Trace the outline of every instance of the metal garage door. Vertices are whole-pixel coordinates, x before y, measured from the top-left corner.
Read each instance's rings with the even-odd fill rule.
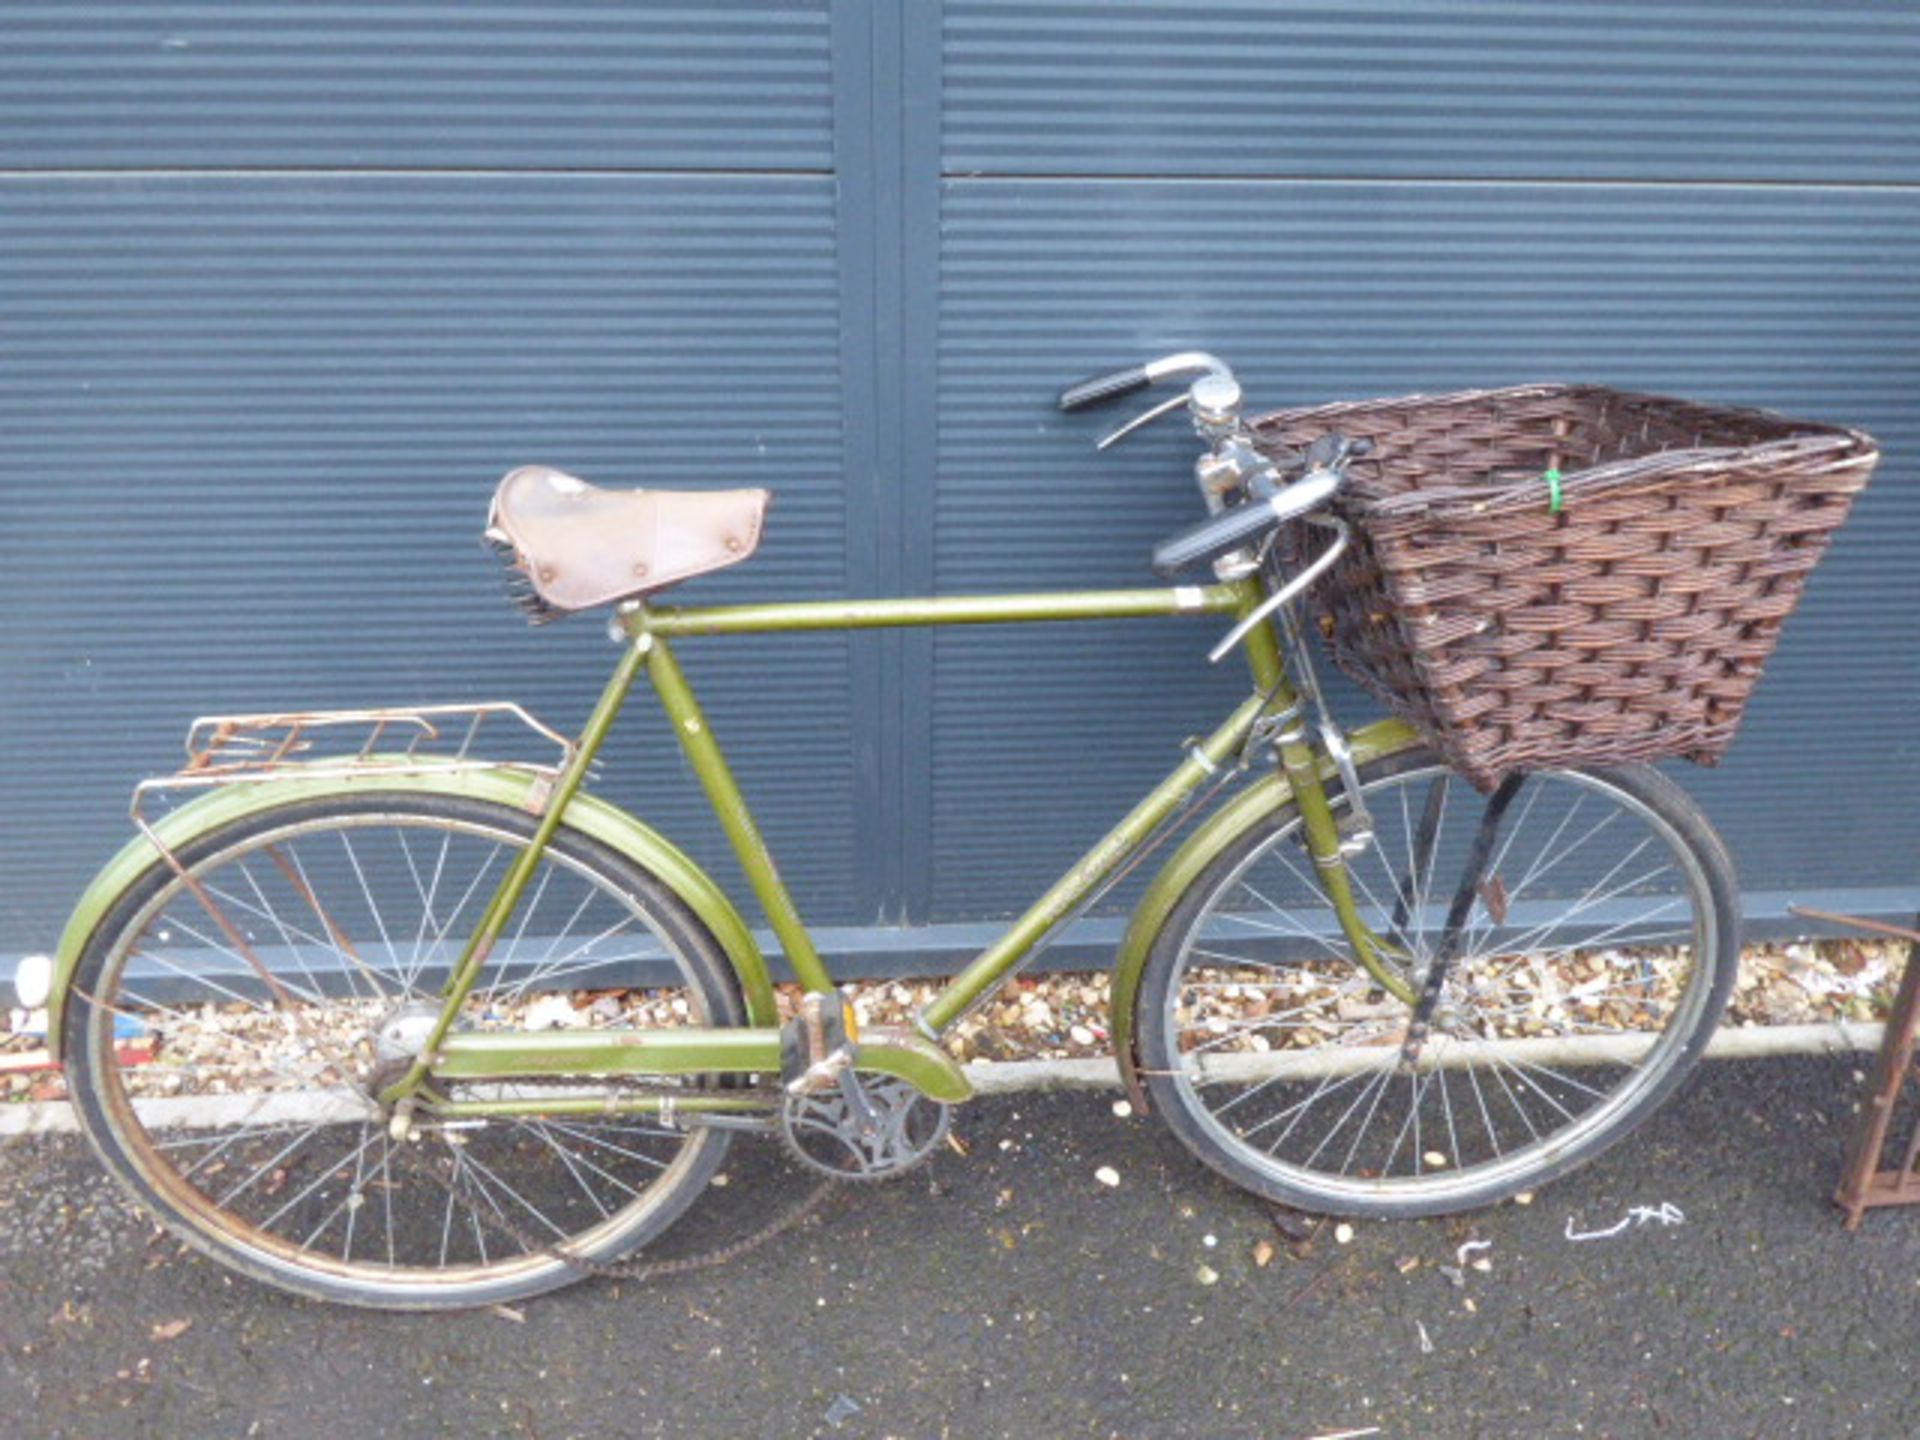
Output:
[[[1778,406],[1874,429],[1889,458],[1790,628],[1733,758],[1719,772],[1682,772],[1733,840],[1756,915],[1777,914],[1788,894],[1886,912],[1915,906],[1920,772],[1905,717],[1920,699],[1920,500],[1911,481],[1920,444],[1920,18],[1908,4],[1772,5],[926,3],[442,4],[8,6],[0,16],[0,505],[10,545],[0,577],[0,957],[51,944],[72,895],[122,834],[129,781],[170,763],[186,719],[208,710],[517,696],[563,726],[581,718],[614,656],[593,622],[521,630],[475,537],[492,480],[514,463],[544,460],[609,483],[768,484],[780,494],[760,559],[689,592],[708,600],[1138,583],[1147,545],[1192,512],[1173,433],[1099,461],[1045,399],[1063,377],[1192,342],[1222,350],[1267,402],[1565,376]],[[1231,698],[1236,677],[1207,674],[1204,622],[697,643],[686,658],[809,917],[870,964],[934,965],[1023,903]],[[607,758],[606,790],[730,873],[669,740],[638,703]]]

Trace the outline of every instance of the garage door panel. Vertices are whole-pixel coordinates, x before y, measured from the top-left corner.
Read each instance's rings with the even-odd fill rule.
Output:
[[[123,182],[40,179],[0,183],[0,312],[7,314],[0,414],[10,465],[0,488],[11,553],[0,586],[9,624],[0,636],[0,728],[10,762],[0,926],[21,944],[49,942],[79,882],[125,835],[125,796],[133,778],[171,766],[191,716],[233,710],[517,698],[565,729],[578,728],[616,657],[594,616],[531,632],[502,600],[502,568],[479,540],[492,484],[513,464],[544,461],[610,485],[767,485],[777,492],[762,550],[750,565],[687,585],[688,601],[842,594],[848,586],[837,367],[837,300],[830,182],[820,179],[184,177]],[[689,642],[686,662],[811,915],[847,920],[855,866],[847,641],[819,639]],[[643,686],[607,753],[604,788],[725,870],[726,850]]]
[[[0,150],[9,166],[58,169],[223,167],[664,169],[828,169],[832,150],[829,36],[826,0],[729,0],[716,4],[477,5],[458,0],[334,4],[194,5],[130,0],[110,5],[10,3],[0,10]]]
[[[1817,722],[1847,693],[1896,713],[1920,700],[1910,629],[1920,592],[1910,560],[1920,512],[1913,467],[1920,431],[1909,400],[1920,374],[1920,344],[1912,330],[1920,204],[1910,192],[1700,191],[1674,187],[1292,185],[1010,180],[950,180],[946,192],[936,564],[943,589],[1145,583],[1151,542],[1200,513],[1186,472],[1193,448],[1173,431],[1096,456],[1089,443],[1110,417],[1058,416],[1048,402],[1064,379],[1193,344],[1218,350],[1238,366],[1254,406],[1556,378],[1583,379],[1760,405],[1866,426],[1882,438],[1889,457],[1788,630],[1734,757],[1720,771],[1683,773],[1727,830],[1750,886],[1908,884],[1920,775],[1904,761],[1898,729]],[[1205,726],[1244,681],[1208,672],[1195,653],[1212,639],[1136,623],[1127,637],[1079,646],[941,639],[934,668],[936,908],[942,915],[1019,906],[1167,767],[1168,743]],[[1874,794],[1875,804],[1851,809],[1834,844],[1810,849],[1801,823],[1781,823],[1838,793]],[[991,724],[980,698],[1005,694],[1022,723]],[[1011,826],[1008,804],[1032,796]]]
[[[1155,175],[1912,181],[1920,177],[1920,101],[1910,80],[1920,56],[1920,13],[1904,0],[1833,6],[1736,0],[1549,5],[1530,0],[1462,4],[1439,0],[1375,0],[1361,4],[1276,5],[1258,0],[1169,5],[1152,0],[1012,0],[947,0],[944,146],[948,173]]]

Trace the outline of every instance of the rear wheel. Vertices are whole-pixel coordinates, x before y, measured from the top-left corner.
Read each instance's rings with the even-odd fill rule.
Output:
[[[540,1293],[581,1274],[565,1257],[603,1261],[640,1247],[680,1215],[715,1173],[729,1140],[722,1129],[670,1127],[647,1115],[559,1113],[422,1123],[419,1139],[397,1144],[373,1095],[412,1061],[439,1011],[438,990],[501,878],[533,834],[534,818],[515,808],[465,799],[358,790],[261,811],[182,849],[189,881],[157,862],[110,911],[81,960],[64,1026],[69,1078],[80,1119],[108,1165],[161,1220],[208,1254],[254,1277],[316,1298],[400,1309],[479,1305]],[[461,1028],[729,1026],[745,1023],[738,989],[720,943],[663,883],[622,855],[564,826],[550,844],[457,1021]],[[559,1087],[441,1084],[444,1098],[607,1097],[613,1082],[574,1079]]]
[[[1277,1201],[1315,1211],[1391,1218],[1445,1213],[1482,1205],[1554,1179],[1621,1138],[1663,1102],[1703,1050],[1734,982],[1738,959],[1737,890],[1724,848],[1684,791],[1654,770],[1631,768],[1532,774],[1505,815],[1427,1038],[1410,1063],[1403,1053],[1411,1011],[1361,966],[1317,886],[1296,810],[1287,806],[1229,846],[1179,900],[1149,955],[1135,1015],[1148,1087],[1171,1128],[1202,1159],[1238,1184]],[[1376,825],[1375,843],[1349,865],[1364,920],[1399,953],[1392,962],[1417,991],[1426,976],[1486,800],[1428,755],[1414,751],[1362,769],[1362,793]]]

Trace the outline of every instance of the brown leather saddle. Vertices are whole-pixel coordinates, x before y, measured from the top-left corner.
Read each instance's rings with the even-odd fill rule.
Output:
[[[505,475],[493,497],[487,537],[512,548],[514,567],[522,571],[542,602],[556,611],[574,611],[656,591],[686,579],[743,562],[757,549],[771,492],[762,488],[716,491],[606,490],[550,467],[528,466]]]

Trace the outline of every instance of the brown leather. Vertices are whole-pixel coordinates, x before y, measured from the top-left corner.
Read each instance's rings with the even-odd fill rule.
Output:
[[[606,490],[549,467],[529,465],[505,475],[493,498],[488,528],[513,546],[536,593],[554,609],[578,610],[661,589],[690,577],[736,564],[750,557],[758,546],[771,491],[759,488],[720,491]]]

